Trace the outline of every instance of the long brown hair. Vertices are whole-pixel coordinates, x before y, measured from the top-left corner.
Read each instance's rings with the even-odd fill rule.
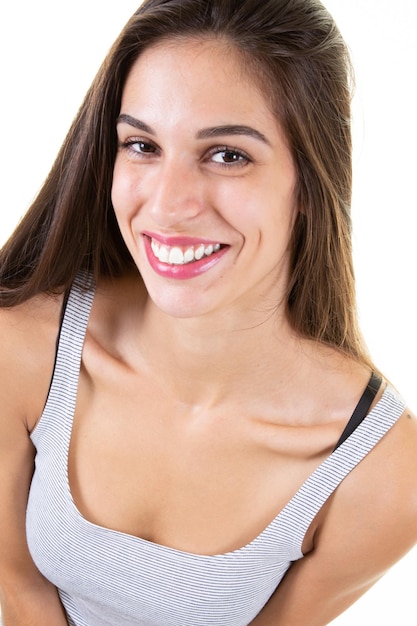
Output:
[[[350,126],[351,70],[346,46],[331,16],[319,0],[146,0],[126,25],[100,69],[76,117],[45,183],[26,215],[0,253],[0,306],[12,306],[42,291],[51,293],[68,288],[81,268],[91,272],[96,277],[121,275],[130,268],[132,261],[118,229],[111,202],[112,173],[117,148],[116,119],[119,114],[122,90],[130,68],[144,49],[162,40],[186,37],[219,37],[235,46],[245,60],[245,67],[255,72],[286,134],[298,173],[297,200],[299,211],[292,239],[292,269],[288,292],[288,314],[294,329],[302,335],[339,348],[365,362],[367,358],[357,323],[351,245],[351,139]]]

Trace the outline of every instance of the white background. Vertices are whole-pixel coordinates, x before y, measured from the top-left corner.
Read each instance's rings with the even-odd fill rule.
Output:
[[[374,360],[399,389],[410,405],[417,411],[417,370],[416,259],[417,97],[415,85],[417,75],[416,0],[325,0],[350,47],[355,67],[357,84],[354,102],[354,245],[361,323]],[[70,3],[47,0],[10,0],[2,9],[0,37],[1,98],[0,102],[1,166],[0,244],[4,241],[28,206],[45,177],[85,92],[109,47],[123,25],[137,7],[139,0],[74,0]],[[362,599],[333,623],[342,626],[363,623],[402,626],[416,624],[417,608],[415,600],[417,573],[417,550],[414,550]]]

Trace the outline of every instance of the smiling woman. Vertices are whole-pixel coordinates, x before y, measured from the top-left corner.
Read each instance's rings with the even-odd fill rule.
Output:
[[[162,310],[174,316],[187,317],[218,311],[254,309],[266,292],[274,303],[283,300],[287,286],[290,259],[288,245],[296,214],[294,203],[295,169],[283,132],[250,76],[238,78],[241,73],[241,61],[228,45],[200,37],[185,43],[162,43],[145,50],[132,68],[125,84],[118,121],[118,152],[115,163],[112,190],[112,202],[122,236],[154,302]]]
[[[331,16],[318,0],[146,0],[123,29],[91,86],[48,177],[21,224],[0,252],[1,414],[0,421],[0,592],[4,625],[106,626],[215,626],[325,626],[356,601],[417,542],[417,422],[368,355],[357,322],[351,243],[350,68],[346,46]]]

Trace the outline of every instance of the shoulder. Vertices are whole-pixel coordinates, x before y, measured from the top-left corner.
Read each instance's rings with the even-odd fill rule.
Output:
[[[409,509],[411,515],[416,515],[416,540],[417,538],[417,419],[410,409],[405,408],[399,418],[357,468],[347,479],[350,496],[355,492],[361,494],[363,488],[364,492],[373,491],[373,501],[376,507],[384,507],[389,502],[397,508],[397,515],[401,510],[405,515]],[[391,511],[387,508],[384,517],[389,517]]]
[[[308,624],[312,626],[327,624],[345,610],[362,595],[417,543],[417,425],[415,417],[407,409],[375,447],[344,480],[325,506],[325,512],[316,531],[312,549],[292,566],[266,608],[265,618],[273,618],[276,624]]]
[[[377,524],[377,517],[385,521],[387,526],[402,532],[403,541],[407,541],[407,535],[410,530],[409,540],[413,543],[417,542],[417,419],[410,409],[405,408],[399,419],[362,462],[358,467],[358,471],[350,476],[348,484],[350,494],[352,498],[352,490],[356,491],[360,494],[372,496],[373,507],[370,513],[371,517]]]
[[[53,296],[39,295],[17,306],[10,308],[0,308],[0,340],[2,348],[0,352],[0,375],[1,379],[0,394],[0,402],[10,408],[12,413],[16,412],[25,416],[28,428],[36,422],[42,410],[48,391],[54,364],[56,342],[59,328],[63,296]]]
[[[417,543],[417,419],[409,409],[405,409],[401,416],[371,451],[345,479],[332,498],[322,524],[322,535],[319,542],[326,551],[326,543],[332,546],[335,552],[340,552],[346,571],[351,570],[356,573],[359,567],[368,578],[378,577],[390,567]]]
[[[381,438],[379,442],[342,482],[324,507],[314,535],[314,544],[305,559],[299,561],[288,579],[299,588],[308,589],[304,605],[314,607],[319,597],[333,618],[353,602],[369,588],[412,548],[417,544],[417,420],[409,410],[405,410],[389,431]],[[318,624],[325,621],[311,621]]]

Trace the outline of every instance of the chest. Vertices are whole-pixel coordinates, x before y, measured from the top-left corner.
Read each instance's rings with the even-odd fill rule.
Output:
[[[89,393],[86,376],[80,377],[74,420],[72,396],[64,393],[67,374],[59,384],[54,385],[45,411],[33,438],[37,451],[36,466],[27,509],[27,539],[32,558],[43,575],[57,587],[70,622],[77,626],[132,625],[149,626],[206,626],[208,614],[213,626],[245,626],[257,615],[279,584],[291,562],[303,556],[300,549],[303,532],[292,527],[293,508],[277,518],[254,538],[259,528],[246,540],[251,512],[251,490],[256,491],[255,481],[247,485],[250,469],[257,465],[248,461],[248,452],[253,451],[253,437],[248,437],[245,429],[228,429],[224,424],[222,437],[218,436],[218,429],[204,427],[205,421],[195,420],[192,429],[180,428],[171,411],[145,411],[144,405],[158,406],[141,393],[140,411],[133,411],[139,400],[128,384],[124,385],[121,397],[109,381],[106,394]],[[227,432],[240,432],[239,438],[228,436]],[[259,509],[253,518],[259,527]],[[294,508],[305,510],[302,502]]]
[[[87,520],[101,526],[195,554],[220,554],[241,548],[256,538],[276,516],[325,456],[326,449],[307,457],[289,443],[279,451],[275,443],[271,445],[270,433],[280,436],[258,416],[246,414],[243,407],[229,407],[213,411],[196,410],[187,412],[182,406],[167,402],[150,380],[125,379],[120,394],[120,384],[108,384],[91,389],[87,381],[81,377],[76,413],[72,430],[68,464],[70,489],[77,508]],[[306,432],[292,433],[292,442],[305,441]],[[308,550],[314,531],[314,524],[305,539],[304,549]],[[283,431],[283,439],[289,435]]]

